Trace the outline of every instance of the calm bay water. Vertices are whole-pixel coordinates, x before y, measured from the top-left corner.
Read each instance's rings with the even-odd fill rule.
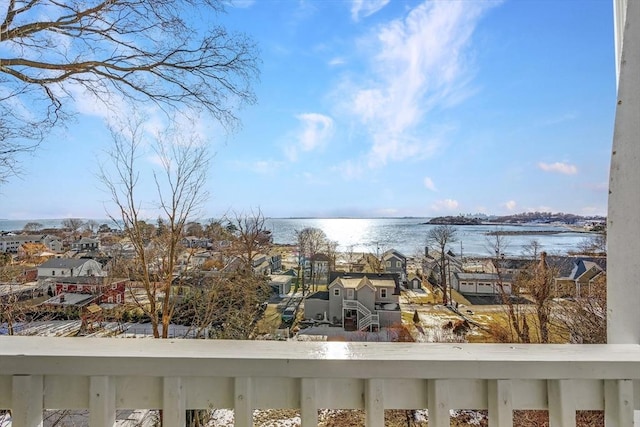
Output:
[[[424,253],[425,241],[428,230],[435,226],[425,224],[430,218],[379,218],[375,219],[353,218],[344,219],[338,218],[268,218],[265,225],[272,231],[274,243],[281,244],[296,244],[296,231],[309,227],[315,227],[324,231],[329,239],[338,242],[338,250],[345,251],[352,246],[354,252],[362,252],[381,253],[386,250],[393,248],[408,256]],[[506,247],[503,254],[510,256],[521,256],[524,248],[531,240],[536,239],[541,243],[542,249],[551,254],[564,254],[576,248],[579,243],[590,235],[586,233],[568,232],[566,227],[553,225],[479,225],[477,226],[457,226],[457,242],[451,245],[450,249],[457,254],[461,253],[465,256],[489,256],[491,252],[491,239],[496,239],[486,233],[499,230],[510,231],[554,231],[558,234],[521,235],[505,236]],[[21,230],[27,222],[38,222],[45,228],[60,228],[62,219],[45,219],[41,220],[0,220],[0,231],[10,231]],[[107,223],[112,224],[107,220],[97,220],[98,224]]]
[[[386,250],[393,248],[408,256],[423,254],[428,230],[436,226],[425,224],[430,218],[387,218],[371,219],[353,218],[347,219],[329,218],[277,219],[267,219],[267,227],[272,230],[274,243],[287,244],[296,244],[296,230],[301,230],[306,227],[315,227],[323,230],[329,239],[338,242],[338,250],[344,251],[351,247],[357,252],[381,253]],[[558,234],[516,235],[503,236],[506,246],[502,252],[508,256],[519,256],[523,254],[523,248],[535,239],[541,243],[542,249],[551,254],[564,254],[575,249],[580,242],[589,237],[589,233],[568,232],[567,227],[552,225],[477,225],[473,226],[455,226],[456,230],[457,242],[451,245],[450,249],[459,256],[460,252],[465,256],[490,256],[495,237],[486,234],[493,231],[552,231]]]

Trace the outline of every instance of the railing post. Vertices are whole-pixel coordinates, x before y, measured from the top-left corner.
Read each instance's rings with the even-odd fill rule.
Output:
[[[487,385],[488,387],[488,405],[489,427],[513,427],[513,414],[512,391],[512,387],[511,380],[489,380]]]
[[[12,379],[12,427],[37,427],[42,426],[43,418],[43,377],[40,375],[14,375]]]
[[[384,385],[383,380],[373,378],[371,379],[365,380],[365,414],[366,418],[365,423],[365,427],[384,427]]]
[[[637,257],[640,252],[640,181],[640,93],[640,2],[635,0],[615,1],[616,27],[616,45],[619,58],[618,65],[618,91],[611,162],[608,209],[607,240],[608,253],[607,266],[607,321],[608,343],[615,344],[640,344],[640,286],[637,286]]]
[[[436,379],[427,381],[428,419],[429,427],[450,427],[450,406],[449,387],[448,380]]]
[[[90,427],[111,427],[115,425],[116,418],[115,401],[115,386],[113,378],[106,376],[92,376],[90,378],[89,421]]]
[[[302,427],[317,427],[318,423],[317,389],[316,378],[301,378],[301,423]]]
[[[572,380],[547,380],[548,407],[549,415],[549,427],[576,427],[576,409]]]
[[[632,426],[634,417],[634,409],[633,404],[634,400],[633,387],[633,381],[629,380],[604,380],[604,387],[605,421],[605,427]]]
[[[234,425],[237,427],[253,427],[253,404],[252,379],[249,377],[235,377],[234,410]]]
[[[182,379],[179,377],[163,377],[163,412],[162,423],[163,427],[184,427],[186,423],[186,398],[182,383]]]

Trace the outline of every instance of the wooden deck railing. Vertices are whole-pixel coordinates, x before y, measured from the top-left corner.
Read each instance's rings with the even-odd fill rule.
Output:
[[[608,426],[632,426],[634,409],[640,409],[640,345],[545,345],[279,342],[246,341],[4,337],[0,341],[0,408],[12,409],[14,427],[41,425],[43,409],[89,409],[90,426],[113,426],[117,409],[163,409],[164,427],[185,425],[185,409],[229,408],[235,410],[235,426],[252,426],[254,409],[299,408],[303,426],[317,426],[319,409],[365,409],[367,426],[384,426],[384,409],[428,409],[430,427],[449,427],[450,409],[488,409],[490,426],[513,426],[513,409],[548,409],[551,426],[575,426],[577,410],[604,410]]]

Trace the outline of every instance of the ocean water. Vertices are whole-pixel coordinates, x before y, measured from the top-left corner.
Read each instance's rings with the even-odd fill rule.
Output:
[[[274,244],[296,244],[296,232],[307,227],[315,227],[323,230],[329,239],[338,242],[338,251],[346,251],[380,253],[392,248],[397,250],[407,256],[412,256],[424,253],[427,232],[433,225],[425,224],[430,218],[268,218],[265,225],[272,233]],[[504,236],[505,247],[502,252],[507,256],[521,256],[524,248],[535,238],[541,245],[542,249],[551,254],[564,254],[574,249],[585,239],[589,237],[589,233],[568,232],[567,227],[556,225],[479,225],[475,226],[456,226],[457,241],[449,246],[456,255],[471,256],[490,256],[495,238],[486,234],[496,230],[513,231],[553,231],[557,234],[517,235]],[[38,222],[45,228],[60,228],[62,219],[43,219],[41,220],[0,220],[0,231],[10,231],[21,230],[27,222]],[[106,223],[112,225],[111,220],[95,220],[100,224]]]
[[[381,253],[388,249],[394,248],[408,257],[424,253],[428,231],[435,226],[426,224],[430,218],[381,218],[375,219],[353,218],[293,218],[289,219],[276,218],[267,220],[267,227],[272,230],[274,243],[285,244],[296,244],[296,232],[307,227],[315,227],[323,230],[329,239],[338,242],[338,251],[345,251],[351,248],[355,252]],[[558,232],[554,234],[516,235],[503,236],[504,246],[502,252],[507,256],[523,256],[524,248],[535,238],[541,245],[541,249],[551,254],[564,254],[574,249],[585,239],[589,237],[589,233],[570,232],[568,228],[558,225],[533,225],[489,225],[455,226],[457,241],[448,248],[458,255],[469,256],[492,256],[494,251],[495,237],[486,234],[500,230],[505,231]]]

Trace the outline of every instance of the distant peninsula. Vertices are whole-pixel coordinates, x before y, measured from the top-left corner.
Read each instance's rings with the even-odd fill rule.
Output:
[[[505,224],[514,225],[523,224],[556,224],[575,225],[590,222],[604,225],[606,218],[601,216],[583,216],[566,213],[536,212],[527,212],[503,216],[471,215],[445,216],[435,217],[423,224],[438,225],[460,225]]]
[[[445,216],[441,217],[435,217],[424,224],[437,225],[478,225],[482,224],[481,219],[464,216]]]

